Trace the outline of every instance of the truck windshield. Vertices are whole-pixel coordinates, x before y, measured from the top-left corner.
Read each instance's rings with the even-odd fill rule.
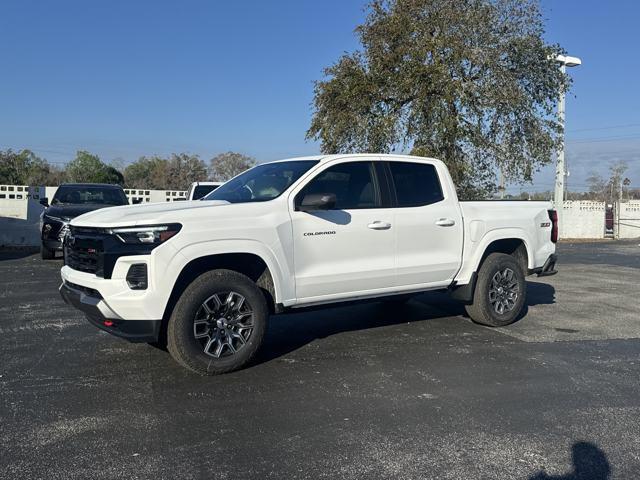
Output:
[[[204,200],[221,200],[236,203],[258,202],[271,200],[279,196],[306,172],[318,162],[306,159],[298,161],[288,161],[259,165],[247,171],[219,187],[204,198]]]
[[[88,186],[62,185],[57,190],[52,200],[52,205],[61,204],[96,204],[119,205],[128,205],[128,200],[122,189],[118,188],[101,186]]]

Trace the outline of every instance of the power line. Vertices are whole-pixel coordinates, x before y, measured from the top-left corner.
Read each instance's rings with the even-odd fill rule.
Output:
[[[572,132],[593,131],[608,130],[612,129],[621,128],[640,127],[640,123],[636,123],[634,124],[617,125],[611,126],[597,127],[577,129],[568,130],[566,131],[567,133]]]
[[[640,148],[636,149],[628,150],[600,151],[580,154],[573,152],[571,152],[574,161],[586,158],[599,158],[605,156],[612,156],[627,155],[634,156],[631,158],[626,158],[624,162],[631,163],[640,161]]]
[[[565,143],[570,144],[574,144],[595,143],[606,142],[618,140],[623,140],[640,139],[640,134],[634,134],[632,135],[615,136],[603,137],[585,138],[583,139],[569,140]]]

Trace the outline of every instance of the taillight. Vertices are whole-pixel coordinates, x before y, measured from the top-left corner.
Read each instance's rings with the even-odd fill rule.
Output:
[[[552,225],[551,234],[551,241],[555,244],[558,240],[558,218],[557,211],[555,210],[548,210],[549,219],[550,219]]]

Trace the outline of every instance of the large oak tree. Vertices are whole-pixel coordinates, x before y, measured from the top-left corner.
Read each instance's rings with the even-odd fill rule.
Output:
[[[366,21],[356,29],[362,45],[361,50],[343,55],[336,63],[325,70],[326,78],[315,83],[315,112],[306,137],[320,141],[324,153],[410,151],[415,154],[436,157],[446,161],[462,197],[485,195],[495,190],[496,173],[499,168],[510,182],[527,182],[538,168],[550,162],[562,132],[555,113],[555,108],[560,92],[568,89],[568,80],[553,59],[563,50],[557,45],[550,45],[543,40],[544,27],[538,2],[534,0],[376,0],[369,4]]]

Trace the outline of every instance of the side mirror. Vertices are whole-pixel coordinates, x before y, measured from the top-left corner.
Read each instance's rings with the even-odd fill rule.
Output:
[[[44,197],[39,200],[39,203],[45,207],[49,207],[48,197]]]
[[[308,194],[304,196],[298,210],[303,211],[330,210],[334,208],[336,204],[336,195],[332,193],[321,193],[317,194]]]
[[[141,204],[143,200],[142,198],[133,198],[132,201],[132,205]]]

